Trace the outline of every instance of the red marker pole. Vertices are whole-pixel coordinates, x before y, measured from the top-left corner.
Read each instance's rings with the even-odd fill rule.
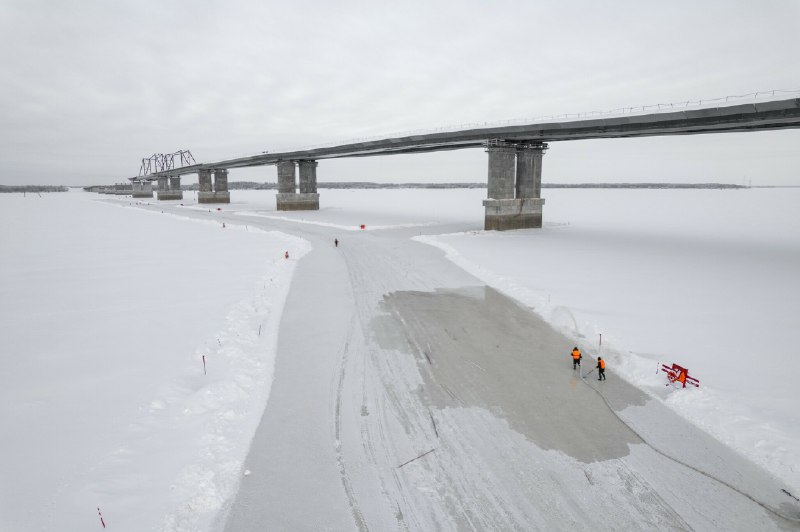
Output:
[[[100,520],[103,528],[105,529],[106,527],[99,507],[97,508],[98,512],[99,517],[100,515]]]
[[[202,359],[204,371],[204,375],[207,375],[206,368],[205,357],[206,356],[202,355]]]

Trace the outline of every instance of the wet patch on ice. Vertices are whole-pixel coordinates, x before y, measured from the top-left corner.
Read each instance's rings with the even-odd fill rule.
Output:
[[[557,332],[539,317],[510,298],[489,287],[480,286],[451,290],[440,289],[433,292],[395,292],[384,296],[385,315],[372,323],[376,339],[383,347],[414,355],[424,382],[420,392],[425,402],[440,408],[479,406],[507,420],[512,428],[544,449],[556,449],[584,463],[627,456],[630,444],[641,440],[622,423],[572,369],[568,355],[573,342]],[[642,404],[647,396],[626,384],[615,383],[629,388],[626,398],[627,404]]]

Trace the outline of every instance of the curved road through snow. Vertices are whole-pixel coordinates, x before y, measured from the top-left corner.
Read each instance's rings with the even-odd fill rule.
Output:
[[[553,330],[531,310],[488,287],[447,260],[440,250],[411,240],[421,229],[345,232],[330,227],[248,217],[247,223],[309,239],[314,249],[299,261],[281,320],[274,380],[269,400],[244,465],[253,473],[243,478],[237,496],[220,516],[216,527],[231,532],[250,530],[416,530],[797,530],[800,526],[800,505],[772,477],[614,375],[611,367],[606,382],[597,382],[595,372],[583,378],[572,370],[569,352],[576,341]],[[425,227],[424,232],[432,234],[473,229],[475,227]],[[228,223],[243,223],[235,214],[221,214]]]

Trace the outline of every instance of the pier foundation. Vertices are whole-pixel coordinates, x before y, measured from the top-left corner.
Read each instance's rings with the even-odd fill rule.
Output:
[[[486,149],[488,156],[488,176],[487,199],[482,202],[485,208],[485,230],[507,230],[542,227],[542,209],[545,201],[541,196],[541,180],[542,156],[548,145],[540,142],[511,142],[499,140],[487,141]]]
[[[230,193],[228,189],[228,169],[213,169],[214,177],[212,188],[211,169],[201,169],[198,173],[199,182],[198,203],[230,203]]]
[[[132,195],[133,191],[133,186],[130,184],[116,184],[113,188],[113,195]]]
[[[171,176],[167,177],[158,177],[158,187],[156,195],[158,200],[178,200],[183,199],[183,193],[181,189],[181,180],[180,176]]]
[[[277,163],[278,179],[278,192],[276,199],[277,210],[282,211],[311,210],[319,210],[319,196],[317,192],[316,169],[318,163],[313,160],[299,160],[298,164],[300,177],[300,193],[297,192],[296,173],[295,161],[281,161]]]
[[[152,182],[143,180],[138,181],[133,181],[132,186],[133,186],[132,197],[135,198],[153,198],[153,189]]]

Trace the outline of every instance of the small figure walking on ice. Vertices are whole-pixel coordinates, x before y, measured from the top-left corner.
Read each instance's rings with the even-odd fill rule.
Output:
[[[602,359],[602,357],[598,357],[598,360],[596,368],[598,369],[598,380],[606,380],[605,373],[605,366],[606,368],[605,360]]]
[[[284,255],[285,259],[289,259],[289,252],[287,251],[286,250]]]
[[[574,370],[580,367],[581,363],[582,354],[581,353],[577,346],[575,346],[571,354],[573,361],[573,370]]]
[[[336,238],[334,239],[335,247],[338,247],[338,242],[339,244],[338,238]]]

